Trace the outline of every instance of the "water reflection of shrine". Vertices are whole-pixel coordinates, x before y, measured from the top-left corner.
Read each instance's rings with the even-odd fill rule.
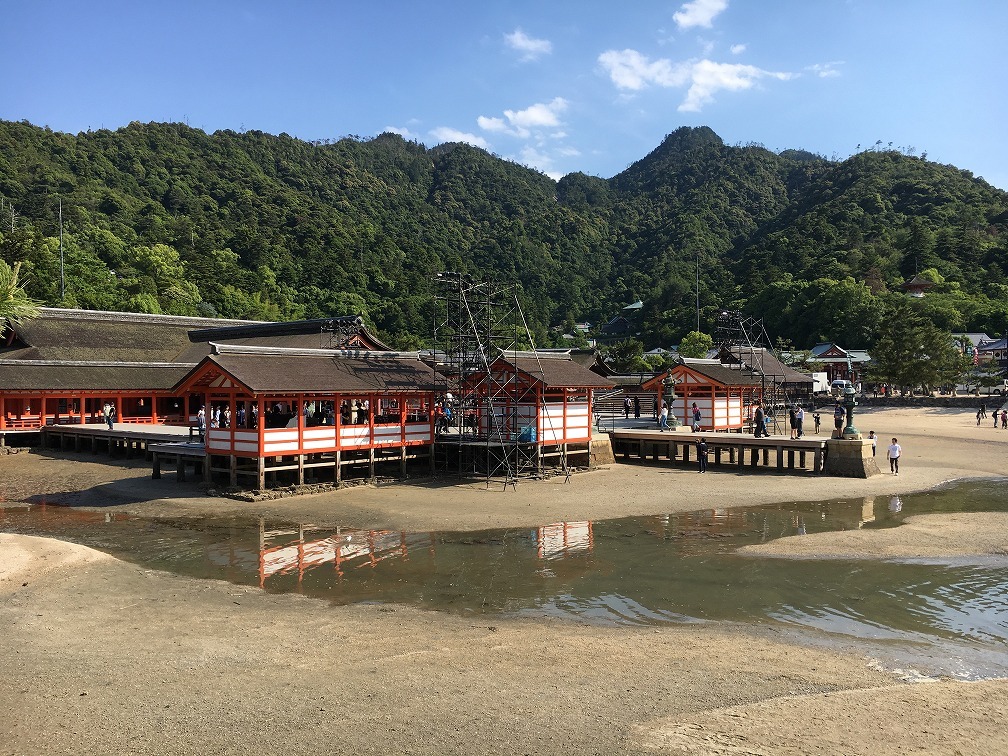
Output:
[[[456,542],[443,542],[443,534],[384,530],[338,528],[321,536],[314,536],[311,528],[267,529],[264,521],[260,519],[258,561],[259,588],[265,588],[271,576],[295,575],[299,586],[307,572],[321,568],[330,568],[339,579],[350,569],[373,568],[385,560],[408,560],[419,552],[432,560],[436,557],[438,546],[457,546]],[[517,535],[516,541],[524,540],[539,560],[554,560],[591,553],[594,544],[593,527],[591,521],[555,523],[532,529],[527,536]],[[232,567],[249,560],[251,556],[232,546],[224,559]]]

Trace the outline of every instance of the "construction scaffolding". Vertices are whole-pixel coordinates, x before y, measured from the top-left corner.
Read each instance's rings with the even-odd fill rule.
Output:
[[[723,310],[716,317],[713,337],[714,345],[720,352],[726,350],[736,359],[738,369],[743,372],[747,371],[760,379],[760,399],[763,404],[768,423],[772,423],[775,433],[779,431],[778,418],[790,404],[785,389],[785,375],[776,373],[775,366],[780,364],[773,350],[762,320],[746,316],[737,311]],[[768,353],[774,357],[773,361],[764,359]],[[750,406],[756,399],[752,396],[749,401]]]
[[[351,347],[354,338],[359,335],[363,321],[363,317],[359,316],[348,316],[336,317],[323,320],[320,326],[320,348],[331,350],[346,349]]]
[[[484,477],[488,488],[495,479],[516,488],[518,479],[535,477],[541,473],[541,449],[537,435],[537,417],[548,417],[541,409],[542,398],[520,376],[517,370],[493,368],[500,358],[515,360],[520,356],[537,355],[531,334],[520,305],[518,285],[481,279],[465,273],[443,272],[436,275],[436,309],[433,333],[437,378],[436,395],[446,413],[435,436],[435,458],[443,471],[453,467],[461,477]],[[560,449],[560,464],[565,474],[570,476],[565,450]]]

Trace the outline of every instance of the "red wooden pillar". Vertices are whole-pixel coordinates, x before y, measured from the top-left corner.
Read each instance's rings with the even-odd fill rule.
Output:
[[[3,395],[4,394],[0,394],[0,431],[6,430],[7,425],[6,418],[5,399]]]
[[[157,396],[152,394],[151,399],[151,421],[155,426],[158,422],[157,407]]]
[[[305,420],[304,416],[305,398],[304,394],[298,394],[295,399],[295,404],[297,415],[298,449],[298,454],[302,454],[304,449],[304,442]]]

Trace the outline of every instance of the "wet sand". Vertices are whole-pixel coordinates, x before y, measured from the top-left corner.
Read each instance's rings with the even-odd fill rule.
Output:
[[[699,625],[650,628],[601,628],[550,621],[503,620],[483,615],[459,617],[391,606],[330,607],[324,602],[141,569],[75,545],[24,536],[0,535],[0,645],[0,750],[6,752],[179,753],[508,753],[568,754],[653,753],[995,753],[1004,748],[1008,682],[906,684],[899,675],[879,670],[855,648],[834,652],[793,646],[766,630]],[[0,494],[6,502],[47,500],[159,516],[235,513],[313,523],[425,530],[528,526],[549,522],[676,512],[723,506],[909,493],[955,479],[1002,475],[1008,432],[975,425],[975,414],[959,410],[881,410],[861,414],[857,426],[900,438],[904,453],[900,477],[881,475],[865,481],[716,469],[704,476],[680,468],[620,464],[562,482],[520,483],[517,491],[485,490],[483,486],[405,485],[358,488],[321,495],[250,504],[202,496],[198,485],[151,480],[145,465],[122,468],[76,456],[25,454],[0,457]],[[900,540],[940,556],[974,552],[980,532],[1004,532],[1004,518],[930,514],[898,529]],[[836,534],[816,535],[815,552],[882,558],[894,555],[887,531],[865,530],[853,546]],[[802,553],[801,538],[776,542],[790,554]],[[995,536],[987,554],[1005,545]]]

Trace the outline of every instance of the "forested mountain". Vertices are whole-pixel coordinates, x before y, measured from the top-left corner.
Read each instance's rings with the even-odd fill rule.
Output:
[[[710,331],[713,317],[722,308],[740,309],[765,320],[768,333],[802,348],[826,338],[861,347],[873,344],[881,319],[904,301],[899,285],[920,270],[937,282],[916,308],[942,329],[1008,331],[1008,195],[963,171],[890,150],[868,150],[839,163],[798,150],[777,154],[758,146],[727,146],[710,128],[677,129],[652,153],[609,180],[574,173],[558,181],[462,143],[428,148],[393,134],[315,143],[253,131],[207,133],[179,124],[132,124],[119,130],[66,135],[25,123],[0,122],[0,253],[7,262],[21,261],[28,292],[48,305],[279,320],[363,312],[383,338],[406,348],[427,341],[434,315],[431,276],[440,270],[461,270],[521,283],[526,314],[540,344],[549,344],[556,327],[583,320],[602,323],[636,298],[644,301],[640,326],[646,346],[672,345],[696,326],[696,270],[700,266],[701,330]],[[59,203],[63,212],[66,296],[60,297],[58,222]]]

